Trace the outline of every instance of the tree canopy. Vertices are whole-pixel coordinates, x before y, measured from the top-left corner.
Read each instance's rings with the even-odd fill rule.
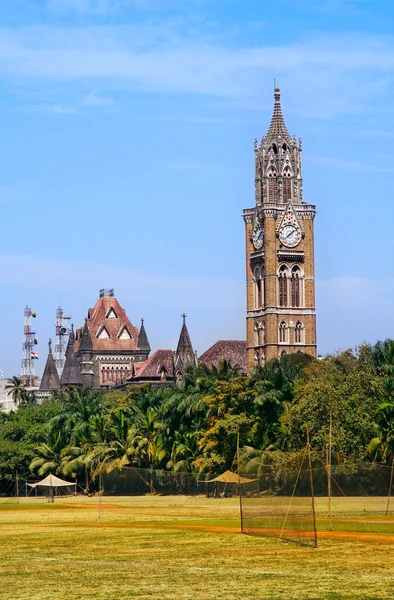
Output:
[[[388,339],[373,346],[365,345],[317,360],[300,353],[290,354],[270,362],[246,376],[225,360],[214,370],[201,365],[186,372],[179,387],[131,387],[121,390],[100,392],[74,388],[58,391],[40,405],[24,401],[18,382],[14,381],[13,393],[17,399],[14,412],[0,414],[0,480],[12,480],[16,471],[23,477],[42,476],[49,472],[86,479],[86,486],[101,473],[119,470],[126,466],[173,470],[179,472],[220,472],[234,467],[238,436],[250,460],[266,460],[267,453],[271,453],[271,460],[289,453],[296,455],[306,447],[306,425],[310,432],[312,448],[317,451],[325,451],[328,441],[330,413],[333,421],[333,449],[348,460],[391,461],[394,453],[394,341]]]

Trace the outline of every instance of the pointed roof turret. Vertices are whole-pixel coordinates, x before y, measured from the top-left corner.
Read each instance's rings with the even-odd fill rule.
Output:
[[[71,329],[65,355],[66,358],[64,368],[61,377],[60,382],[61,386],[75,385],[82,385],[79,366],[77,361],[76,356],[74,349],[74,332],[73,325],[71,325]]]
[[[141,322],[141,327],[139,332],[137,345],[137,349],[145,351],[149,353],[151,349],[147,336],[144,326],[144,320],[142,317]]]
[[[174,360],[176,370],[185,368],[189,366],[193,366],[197,365],[197,360],[191,341],[186,324],[186,314],[182,313],[183,323],[178,343],[177,349],[175,353]]]
[[[294,142],[289,134],[283,118],[280,100],[280,89],[276,85],[274,92],[274,98],[275,100],[273,113],[270,126],[267,134],[265,140],[271,142],[279,139],[282,141],[286,141],[289,145]]]
[[[43,375],[40,385],[40,390],[44,390],[46,391],[56,389],[60,389],[60,382],[55,362],[52,353],[52,341],[53,340],[49,339],[48,346],[48,356]]]
[[[79,351],[89,351],[93,349],[93,345],[87,322],[87,319],[85,319],[85,323],[80,340]]]

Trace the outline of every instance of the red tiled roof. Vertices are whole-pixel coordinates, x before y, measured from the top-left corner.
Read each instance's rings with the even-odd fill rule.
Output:
[[[213,366],[217,368],[219,367],[219,363],[221,359],[225,359],[229,360],[234,368],[237,364],[245,374],[247,370],[247,362],[246,341],[242,340],[220,340],[211,347],[199,357],[198,362],[200,364],[204,364],[210,368]]]
[[[100,351],[131,351],[137,349],[138,335],[138,329],[132,325],[126,314],[125,310],[121,307],[118,301],[115,297],[104,296],[98,299],[93,309],[89,309],[88,314],[87,325],[93,346],[93,350]],[[82,335],[83,328],[79,328],[76,332],[76,342],[74,346],[76,352],[79,346],[79,341]],[[118,338],[125,326],[131,337],[130,339],[122,339]],[[108,338],[98,338],[97,336],[103,328],[104,326],[108,334]],[[110,312],[112,308],[117,318],[106,318]]]
[[[127,377],[127,380],[138,379],[143,379],[147,380],[152,379],[160,379],[162,368],[164,367],[167,380],[174,378],[173,361],[173,356],[174,354],[172,350],[163,349],[159,349],[150,357],[142,363],[134,363],[134,377]]]

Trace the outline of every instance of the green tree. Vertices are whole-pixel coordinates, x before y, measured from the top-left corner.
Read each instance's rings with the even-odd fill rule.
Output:
[[[24,400],[27,396],[27,392],[24,381],[21,377],[17,376],[13,376],[10,381],[6,384],[5,389],[12,398],[14,402],[15,407],[24,402]]]

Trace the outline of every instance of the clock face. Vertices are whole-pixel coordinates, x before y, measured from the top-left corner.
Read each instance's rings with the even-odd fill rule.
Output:
[[[299,244],[301,238],[300,233],[297,228],[293,225],[286,225],[280,232],[279,236],[281,242],[285,245],[289,247],[293,247]]]
[[[260,250],[263,245],[264,239],[264,233],[262,228],[260,224],[256,224],[255,228],[254,229],[252,238],[253,244],[256,250]]]

